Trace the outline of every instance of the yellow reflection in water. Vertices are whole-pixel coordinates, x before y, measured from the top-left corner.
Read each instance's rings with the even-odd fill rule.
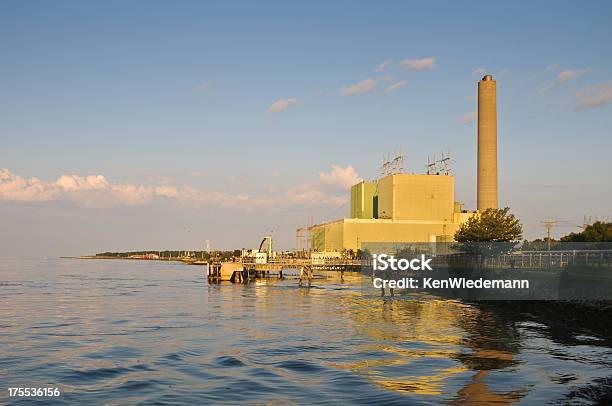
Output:
[[[514,364],[513,357],[517,350],[512,344],[512,333],[503,331],[508,327],[500,324],[489,314],[475,307],[452,300],[438,300],[428,297],[412,300],[373,300],[358,296],[345,296],[342,300],[350,300],[354,311],[350,312],[356,330],[379,344],[372,344],[362,350],[374,353],[379,352],[387,355],[342,364],[334,363],[336,367],[357,371],[387,390],[434,396],[447,394],[448,381],[475,370],[474,375],[454,397],[457,402],[467,404],[498,402],[504,404],[516,402],[525,395],[527,391],[518,391],[502,394],[492,391],[484,381],[491,369],[500,369]],[[410,370],[414,374],[394,376],[393,372]],[[421,367],[420,362],[427,364]]]
[[[250,323],[239,328],[249,332],[252,338],[257,340],[273,338],[285,329],[310,331],[314,328],[322,332],[320,340],[330,342],[345,338],[346,328],[355,332],[356,340],[349,350],[355,353],[354,360],[326,362],[327,366],[354,371],[387,390],[415,395],[447,397],[450,401],[463,404],[512,403],[518,401],[526,394],[526,390],[498,394],[487,385],[486,378],[492,370],[503,369],[516,363],[514,356],[518,351],[515,338],[517,332],[494,317],[492,313],[458,301],[440,299],[425,295],[393,300],[387,298],[365,297],[360,287],[361,279],[351,276],[342,281],[338,279],[315,280],[312,288],[295,289],[291,280],[259,280],[246,288],[254,291],[255,302],[251,297],[242,304],[237,292],[226,292],[229,304],[236,313],[248,312],[252,318]],[[279,329],[261,330],[254,326],[275,324]],[[359,342],[360,336],[368,339]],[[277,318],[280,311],[283,317]],[[340,323],[342,328],[333,324]]]

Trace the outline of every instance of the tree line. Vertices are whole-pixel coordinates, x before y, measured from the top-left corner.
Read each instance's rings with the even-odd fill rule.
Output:
[[[489,243],[495,243],[498,249],[517,247],[523,236],[523,230],[519,219],[509,212],[509,207],[501,209],[487,209],[472,217],[462,224],[454,236],[455,240],[465,248],[469,248],[479,244],[479,248]],[[612,249],[612,244],[612,223],[598,221],[587,226],[580,232],[573,232],[562,237],[558,240],[551,239],[550,249],[565,249],[568,245],[562,243],[600,243],[587,245],[592,249]],[[548,238],[531,240],[524,240],[520,246],[521,250],[547,250],[549,245]]]
[[[212,258],[224,260],[228,260],[234,257],[239,257],[241,253],[241,250],[211,251],[195,251],[173,250],[147,250],[143,251],[113,252],[106,252],[98,253],[94,256],[100,257],[123,258],[128,258],[131,256],[140,256],[150,254],[154,254],[158,255],[162,258],[166,259],[170,258],[189,257],[197,259],[201,259],[208,260]]]

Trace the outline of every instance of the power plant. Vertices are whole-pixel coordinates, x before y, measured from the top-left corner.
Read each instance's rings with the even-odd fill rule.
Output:
[[[363,181],[352,186],[350,201],[350,217],[308,227],[308,245],[310,250],[320,252],[339,252],[343,250],[357,250],[365,243],[394,242],[449,242],[454,240],[454,234],[462,224],[477,212],[464,210],[461,203],[455,201],[455,183],[448,167],[450,156],[444,157],[440,161],[428,162],[426,174],[403,174],[401,153],[393,159],[387,159],[383,164],[381,178],[371,181]],[[478,112],[477,191],[477,211],[498,207],[497,166],[497,132],[496,83],[491,75],[485,75],[478,83]]]
[[[477,210],[480,211],[490,208],[498,208],[497,163],[497,119],[496,96],[496,82],[491,75],[485,75],[478,84],[478,158],[477,181]]]
[[[309,230],[311,248],[315,251],[334,251],[339,252],[345,249],[360,250],[363,243],[386,242],[450,242],[461,224],[474,214],[462,210],[462,205],[454,200],[454,177],[448,174],[414,174],[394,173],[373,181],[363,181],[351,187],[351,217],[312,226]]]

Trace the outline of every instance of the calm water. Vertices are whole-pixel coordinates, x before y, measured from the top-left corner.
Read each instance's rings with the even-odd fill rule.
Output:
[[[247,285],[208,285],[201,267],[142,261],[0,260],[0,404],[29,404],[33,401],[9,399],[7,387],[59,387],[63,395],[52,402],[60,404],[260,404],[349,403],[424,404],[486,402],[537,404],[566,402],[566,396],[612,375],[612,352],[601,337],[567,331],[559,336],[546,325],[531,321],[502,318],[497,313],[457,302],[426,297],[389,301],[362,295],[359,281],[316,281],[312,288],[298,288],[295,280],[270,281]]]

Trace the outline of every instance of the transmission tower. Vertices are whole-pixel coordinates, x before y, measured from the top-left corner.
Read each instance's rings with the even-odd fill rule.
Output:
[[[389,153],[386,158],[383,155],[383,163],[380,168],[380,176],[384,177],[395,174],[400,174],[404,172],[404,157],[402,153],[402,147],[400,146],[399,153],[392,158]]]
[[[442,153],[442,157],[441,158],[438,162],[439,162],[439,172],[440,172],[445,175],[451,175],[452,171],[451,166],[454,162],[451,158],[450,149],[450,147],[447,153],[447,154]]]
[[[436,153],[430,159],[429,155],[427,159],[426,172],[429,175],[441,175],[439,174],[448,175],[452,175],[452,169],[451,167],[454,162],[451,157],[449,148],[447,153],[442,152],[440,159],[436,159]]]

